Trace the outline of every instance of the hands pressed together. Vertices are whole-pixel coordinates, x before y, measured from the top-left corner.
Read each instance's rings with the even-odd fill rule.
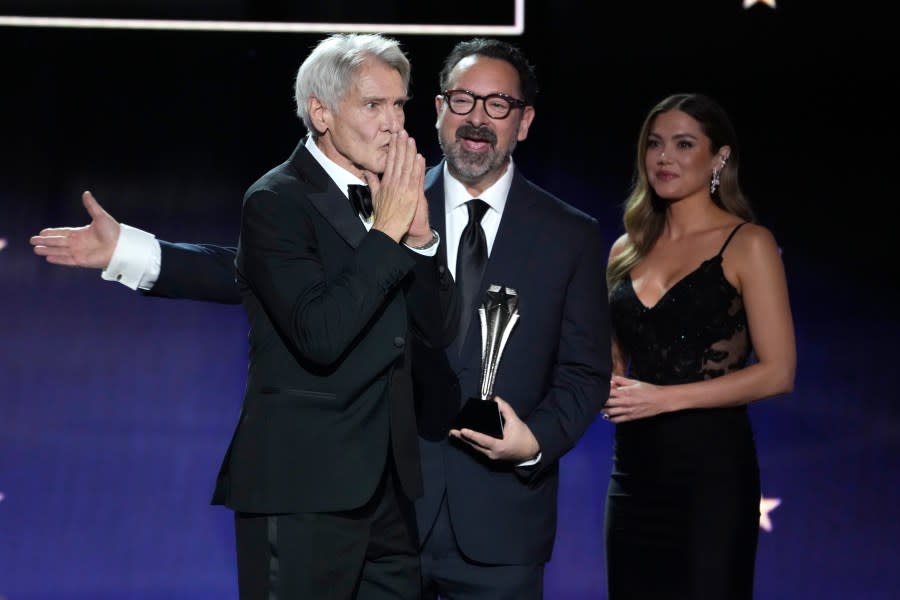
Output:
[[[432,240],[432,233],[429,222],[427,204],[424,193],[425,160],[421,154],[417,153],[415,141],[405,130],[395,134],[389,147],[385,171],[380,179],[374,174],[366,171],[362,173],[372,193],[374,212],[373,228],[382,231],[396,241],[402,241],[411,246],[421,246]]]

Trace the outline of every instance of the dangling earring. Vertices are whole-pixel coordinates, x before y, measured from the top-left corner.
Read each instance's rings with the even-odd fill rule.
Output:
[[[721,171],[726,165],[727,159],[722,157],[720,168],[713,171],[711,180],[710,185],[710,195],[714,195],[718,189],[720,185],[720,177]]]
[[[716,192],[720,184],[720,170],[714,170],[712,176],[710,184],[710,195],[715,195]]]

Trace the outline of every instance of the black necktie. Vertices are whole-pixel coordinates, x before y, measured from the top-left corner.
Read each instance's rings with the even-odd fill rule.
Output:
[[[461,350],[470,321],[477,312],[477,308],[481,301],[481,281],[488,258],[488,252],[485,234],[481,224],[481,220],[489,207],[487,203],[479,199],[467,201],[466,207],[468,211],[468,222],[461,234],[457,252],[456,283],[459,288],[462,300],[459,332],[457,341]]]
[[[348,184],[348,194],[352,207],[356,213],[362,215],[364,219],[368,219],[372,215],[373,209],[370,188],[366,185]]]

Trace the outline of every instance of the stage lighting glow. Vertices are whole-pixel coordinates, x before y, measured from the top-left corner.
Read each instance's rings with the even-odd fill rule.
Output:
[[[760,528],[767,532],[771,532],[773,529],[773,525],[769,514],[782,503],[780,498],[770,498],[762,496],[760,500]]]

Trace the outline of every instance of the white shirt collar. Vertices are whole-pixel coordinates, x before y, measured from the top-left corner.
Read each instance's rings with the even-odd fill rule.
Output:
[[[307,135],[305,147],[311,154],[316,161],[320,164],[344,195],[349,198],[348,185],[353,184],[359,184],[366,185],[366,182],[362,180],[339,165],[329,158],[319,149],[311,135]]]
[[[510,161],[505,172],[492,186],[487,189],[478,197],[489,205],[498,215],[502,215],[512,181],[515,167],[511,156]],[[449,172],[447,162],[444,160],[443,172],[444,178],[445,212],[448,215],[456,209],[461,207],[467,202],[475,197],[468,192],[463,184],[454,178]]]

